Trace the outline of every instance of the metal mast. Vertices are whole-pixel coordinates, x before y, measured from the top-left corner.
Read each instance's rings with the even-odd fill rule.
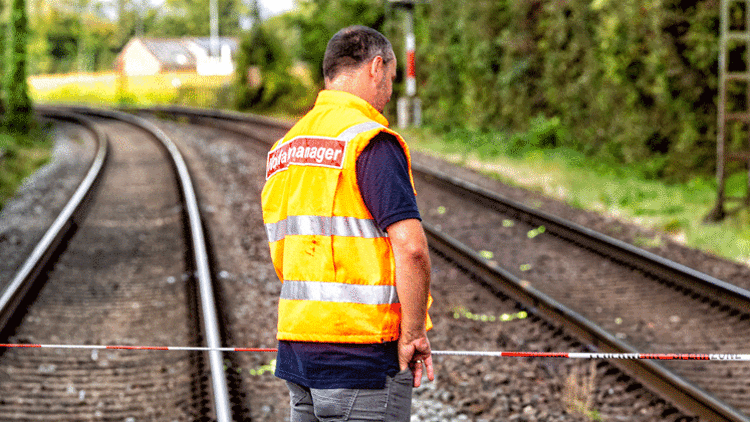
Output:
[[[727,160],[745,161],[750,167],[750,144],[746,142],[742,151],[728,152],[727,138],[730,134],[726,123],[738,121],[745,123],[745,129],[749,131],[750,117],[750,0],[721,0],[719,64],[719,91],[717,135],[717,163],[716,167],[717,189],[717,204],[706,219],[713,221],[719,221],[725,217],[726,213],[724,204],[728,201],[744,201],[744,205],[750,205],[750,171],[748,175],[748,194],[743,198],[727,198],[725,190]],[[734,111],[728,109],[728,90],[737,87],[732,84],[744,84],[745,109]],[[729,70],[729,54],[737,44],[740,50],[744,50],[744,70]],[[742,8],[744,21],[739,28],[732,28],[730,12],[733,6]]]

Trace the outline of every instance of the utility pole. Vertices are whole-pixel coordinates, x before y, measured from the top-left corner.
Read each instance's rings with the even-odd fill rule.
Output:
[[[426,3],[428,0],[388,0],[390,4],[405,11],[404,26],[405,37],[406,61],[406,96],[399,98],[397,103],[398,117],[398,126],[402,128],[410,126],[418,127],[421,126],[421,101],[416,95],[416,62],[415,58],[416,48],[416,38],[414,32],[414,8],[416,3]]]
[[[140,0],[139,5],[138,16],[138,20],[136,32],[138,37],[143,37],[145,32],[145,4],[146,0]]]
[[[214,60],[218,60],[219,54],[219,33],[218,10],[218,0],[210,0],[210,54]]]
[[[79,17],[79,21],[81,29],[77,42],[77,69],[79,73],[85,72],[88,69],[84,63],[84,52],[86,41],[87,27],[86,22],[88,10],[88,5],[85,0],[78,0],[77,9]]]

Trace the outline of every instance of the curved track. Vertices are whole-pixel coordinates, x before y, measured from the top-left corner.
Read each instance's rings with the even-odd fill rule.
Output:
[[[9,343],[79,345],[159,346],[164,345],[202,346],[203,337],[212,348],[211,338],[219,331],[200,327],[196,321],[211,322],[204,312],[212,298],[207,265],[195,195],[178,151],[157,129],[134,126],[135,119],[114,113],[77,109],[94,117],[85,118],[50,108],[45,115],[82,122],[93,130],[101,146],[110,145],[106,168],[91,180],[100,184],[95,192],[83,187],[80,203],[45,235],[54,239],[33,254],[16,277],[18,288],[9,287],[2,295],[11,299],[3,302],[4,334]],[[7,348],[0,357],[0,420],[117,420],[231,420],[220,352],[179,351],[90,350]]]

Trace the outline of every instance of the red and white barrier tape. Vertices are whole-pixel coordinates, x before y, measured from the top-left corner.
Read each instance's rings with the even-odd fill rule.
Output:
[[[701,360],[724,361],[750,361],[750,354],[705,354],[689,353],[685,354],[669,353],[591,353],[569,352],[519,352],[497,351],[446,351],[434,350],[432,355],[470,356],[493,357],[534,357],[580,359],[633,359],[666,360]],[[169,351],[188,351],[207,352],[211,351],[230,352],[276,352],[277,348],[273,348],[203,347],[177,346],[137,346],[115,345],[80,345],[58,344],[0,344],[0,348],[47,348],[52,349],[117,350],[146,350]]]
[[[0,344],[0,348],[38,348],[61,349],[73,349],[96,350],[106,349],[107,350],[146,350],[169,351],[200,351],[211,352],[215,351],[226,352],[277,352],[276,348],[244,348],[222,347],[202,347],[180,346],[138,346],[116,345],[81,345],[59,344]]]
[[[537,357],[558,358],[581,359],[621,359],[664,360],[703,360],[726,361],[750,361],[750,354],[698,354],[692,353],[686,354],[664,353],[599,353],[559,352],[501,352],[469,351],[432,351],[433,355],[481,356],[510,357]]]

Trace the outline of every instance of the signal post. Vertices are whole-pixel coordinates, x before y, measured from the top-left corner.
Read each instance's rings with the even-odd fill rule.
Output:
[[[412,126],[417,127],[421,126],[421,101],[416,95],[416,64],[415,60],[416,44],[416,39],[414,33],[414,6],[418,3],[426,3],[426,0],[388,0],[392,6],[405,10],[404,30],[405,34],[406,64],[405,96],[400,97],[397,102],[398,126],[402,128]]]

